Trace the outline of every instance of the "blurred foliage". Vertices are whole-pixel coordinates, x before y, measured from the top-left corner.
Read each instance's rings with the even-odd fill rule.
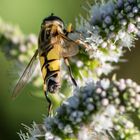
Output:
[[[67,23],[71,22],[74,23],[75,17],[82,11],[81,6],[84,1],[85,0],[76,0],[78,1],[72,0],[67,0],[69,1],[61,0],[62,1],[55,0],[51,1],[53,0],[28,0],[23,1],[21,0],[13,0],[10,2],[7,0],[0,0],[1,5],[0,7],[0,11],[2,18],[3,16],[5,20],[8,21],[12,22],[14,24],[19,24],[22,30],[26,33],[32,33],[30,32],[37,33],[37,35],[40,29],[40,24],[42,20],[45,17],[53,13],[59,16]]]

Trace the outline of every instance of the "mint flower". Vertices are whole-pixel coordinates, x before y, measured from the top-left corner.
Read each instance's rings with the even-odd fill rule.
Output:
[[[29,59],[30,56],[31,58],[33,54],[37,47],[37,37],[35,35],[31,34],[29,36],[25,36],[21,31],[18,26],[14,26],[10,24],[5,23],[0,17],[0,39],[1,49],[5,54],[8,58],[16,60],[21,63],[28,63]]]
[[[90,57],[94,59],[94,61],[98,62],[98,66],[93,68],[88,68],[89,71],[92,71],[93,74],[99,76],[103,74],[107,75],[109,73],[114,69],[115,69],[114,63],[119,63],[117,62],[121,61],[121,58],[124,54],[124,50],[126,46],[129,49],[134,46],[134,42],[140,34],[140,13],[140,1],[138,0],[129,1],[125,0],[110,0],[106,3],[100,4],[101,3],[96,3],[96,4],[92,6],[88,4],[87,8],[89,13],[89,17],[86,19],[82,17],[80,17],[80,23],[78,20],[76,21],[77,25],[77,30],[78,30],[83,33],[85,40],[85,42],[89,44],[90,45],[90,49],[88,51],[90,55]],[[84,67],[88,67],[85,64]]]
[[[67,99],[56,111],[56,115],[53,117],[47,117],[44,122],[45,132],[44,136],[46,137],[47,135],[47,140],[55,139],[74,138],[78,139],[78,137],[80,138],[84,129],[86,129],[87,132],[84,137],[91,138],[96,137],[101,134],[104,134],[104,137],[114,137],[115,134],[119,139],[123,136],[118,136],[123,131],[118,132],[116,127],[117,123],[121,123],[117,116],[119,116],[127,113],[128,112],[138,112],[140,107],[139,99],[140,95],[140,86],[136,84],[136,83],[129,79],[120,79],[119,81],[106,79],[101,79],[100,81],[87,83],[85,86],[78,88],[74,91],[73,96]],[[122,126],[121,129],[132,129],[134,125],[133,122],[128,122],[127,124],[126,122],[126,127]],[[110,136],[108,136],[108,133],[110,133]],[[123,106],[123,110],[122,112],[122,108]],[[116,130],[116,132],[113,131]],[[123,89],[122,87],[123,84]]]
[[[129,114],[134,113],[136,118],[140,120],[140,85],[130,79],[123,79],[117,80],[114,78],[111,80],[107,78],[99,78],[103,75],[107,75],[117,67],[116,64],[121,61],[125,51],[134,47],[134,41],[140,37],[140,0],[111,0],[100,3],[96,2],[94,6],[89,4],[85,7],[88,13],[87,19],[81,16],[76,19],[76,27],[77,33],[74,33],[69,36],[72,39],[80,38],[78,32],[81,33],[80,39],[88,44],[89,48],[84,51],[80,51],[77,56],[71,58],[71,64],[74,76],[78,79],[78,87],[72,90],[70,85],[68,88],[67,95],[71,92],[71,96],[67,99],[61,93],[61,97],[66,100],[63,101],[61,106],[56,109],[54,117],[46,117],[43,123],[39,125],[35,123],[30,127],[24,125],[27,133],[20,132],[19,135],[21,140],[37,140],[41,138],[48,140],[61,140],[66,139],[93,140],[99,139],[108,140],[112,138],[122,140],[140,140],[140,131],[135,122],[131,119]],[[5,54],[6,57],[15,60],[19,63],[26,64],[29,60],[37,47],[37,39],[36,35],[25,36],[18,27],[6,23],[0,19],[0,39],[1,49]],[[66,80],[69,80],[65,70],[62,70],[62,76],[65,80],[62,85],[63,89],[59,92],[65,91]],[[33,85],[39,88],[41,83],[39,78],[35,78]],[[35,75],[38,76],[39,72]]]

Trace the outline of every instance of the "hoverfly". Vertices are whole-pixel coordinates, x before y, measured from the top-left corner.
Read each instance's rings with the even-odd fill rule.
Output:
[[[50,113],[51,108],[52,104],[51,101],[48,96],[48,93],[56,93],[59,89],[61,85],[61,69],[60,62],[61,58],[63,58],[65,63],[68,68],[69,74],[72,81],[75,86],[77,86],[77,84],[72,74],[71,67],[70,67],[68,58],[77,54],[78,52],[78,46],[83,46],[86,50],[89,46],[80,39],[73,40],[69,38],[69,34],[74,33],[70,24],[67,29],[65,29],[63,20],[60,18],[51,14],[50,16],[44,19],[41,25],[41,29],[39,34],[38,43],[38,48],[35,52],[29,63],[23,73],[13,91],[12,97],[16,97],[19,93],[20,91],[25,85],[27,83],[33,72],[35,67],[34,68],[35,61],[38,55],[39,57],[40,63],[43,79],[44,81],[43,88],[45,96],[49,104],[48,109],[48,113]]]

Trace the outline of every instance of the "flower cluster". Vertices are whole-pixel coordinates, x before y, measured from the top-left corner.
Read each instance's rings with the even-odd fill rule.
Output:
[[[138,120],[140,117],[140,86],[130,79],[121,79],[118,81],[115,79],[111,80],[107,79],[98,79],[97,81],[93,80],[87,82],[86,86],[82,86],[80,82],[80,86],[75,89],[72,96],[65,101],[63,103],[56,111],[55,117],[47,117],[42,125],[33,124],[33,128],[25,127],[29,133],[25,134],[21,132],[19,135],[22,140],[36,140],[43,136],[47,140],[59,140],[68,138],[84,140],[85,139],[89,140],[94,139],[102,139],[107,140],[113,137],[122,140],[135,140],[140,139],[140,132],[135,123],[130,119],[129,114],[126,119],[127,113],[136,113]],[[80,24],[77,20],[77,30],[82,33],[82,39],[90,46],[86,51],[92,59],[89,60],[88,55],[83,53],[79,53],[78,56],[71,60],[72,66],[74,73],[72,73],[76,76],[80,73],[83,77],[83,79],[87,77],[97,77],[110,72],[115,68],[114,64],[119,62],[124,53],[125,48],[131,49],[134,46],[133,43],[136,38],[140,36],[140,0],[110,0],[107,2],[102,4],[96,3],[96,5],[89,5],[89,15],[88,20],[80,16]],[[34,51],[33,50],[37,48],[37,39],[35,35],[24,36],[21,32],[18,27],[14,27],[0,20],[0,42],[1,48],[7,56],[17,60],[20,62],[27,63]],[[38,79],[34,82],[36,86],[40,86],[40,82]],[[63,88],[64,91],[69,89]]]
[[[117,131],[117,126],[120,126],[119,123],[121,124],[120,119],[116,119],[116,116],[121,115],[128,112],[136,112],[140,106],[140,86],[138,85],[134,82],[129,79],[121,79],[118,81],[114,80],[110,81],[109,79],[102,79],[96,82],[91,82],[86,85],[86,86],[78,88],[76,88],[74,92],[72,97],[68,98],[56,111],[56,115],[53,117],[47,117],[45,120],[45,124],[46,132],[45,134],[46,140],[57,139],[72,138],[76,138],[76,139],[82,135],[83,135],[83,130],[87,130],[87,134],[85,131],[84,136],[90,140],[91,138],[95,137],[99,134],[105,133],[107,131],[111,133],[110,131],[114,129],[116,130],[118,134],[117,136],[121,139],[123,135],[118,135],[123,132],[121,131]],[[127,128],[123,124],[122,128],[125,132]],[[133,134],[130,130],[129,135]],[[114,134],[115,133],[112,133],[112,138]],[[128,123],[126,122],[126,125],[130,124]],[[139,132],[138,128],[136,130]],[[106,137],[106,135],[103,136]]]
[[[90,55],[91,58],[95,58],[93,62],[92,60],[90,65],[93,65],[92,62],[99,64],[95,67],[91,67],[86,65],[86,62],[84,63],[85,67],[87,66],[91,71],[99,76],[102,74],[106,74],[106,75],[110,72],[115,68],[114,64],[119,62],[124,53],[124,49],[127,47],[129,49],[135,45],[133,43],[136,38],[136,36],[140,36],[140,1],[138,0],[110,0],[106,3],[100,4],[101,3],[96,3],[96,4],[92,6],[88,4],[88,8],[89,16],[87,19],[80,17],[80,24],[77,20],[77,29],[84,34],[85,42],[89,44],[90,47],[88,51]],[[90,62],[88,61],[87,61],[88,64]]]
[[[103,74],[107,75],[107,74],[117,67],[115,64],[124,60],[120,60],[124,53],[124,50],[126,47],[130,49],[134,46],[133,43],[136,38],[136,35],[140,36],[140,14],[139,16],[140,10],[140,1],[138,0],[129,1],[125,0],[111,0],[103,4],[97,3],[94,5],[89,4],[88,10],[89,16],[87,20],[81,16],[80,21],[76,21],[77,26],[76,30],[82,33],[82,39],[89,45],[89,49],[87,51],[89,55],[86,53],[78,53],[77,58],[71,59],[71,64],[73,69],[73,73],[76,78],[85,77],[97,77]],[[37,37],[34,35],[24,36],[18,28],[11,25],[7,24],[0,19],[0,42],[2,50],[9,56],[20,62],[27,64],[33,55],[34,51],[37,47]],[[40,80],[38,77],[34,85],[38,85]],[[89,56],[94,59],[88,59]]]
[[[72,60],[71,63],[75,76],[80,75],[79,70],[84,76],[89,77],[93,76],[96,77],[100,76],[103,74],[107,75],[111,71],[116,68],[115,63],[118,63],[123,55],[126,47],[130,49],[134,46],[133,42],[137,37],[135,36],[140,36],[140,14],[139,16],[140,10],[140,0],[110,0],[107,2],[102,4],[98,3],[94,5],[88,5],[88,9],[89,17],[86,19],[81,16],[80,19],[80,24],[78,20],[76,22],[77,25],[76,30],[82,33],[82,39],[89,45],[89,49],[87,51],[92,59],[90,61],[86,53],[82,53],[77,56],[77,59]],[[31,57],[34,51],[37,47],[37,37],[33,35],[30,35],[26,37],[22,34],[19,28],[11,26],[0,20],[0,35],[1,33],[0,42],[4,47],[2,48],[7,55],[13,57],[21,62],[27,62]],[[78,66],[78,71],[76,70]]]
[[[131,120],[127,117],[121,116],[120,115],[118,116],[114,119],[114,125],[115,123],[114,128],[114,133],[113,133],[116,139],[127,140],[139,140],[140,136],[140,132],[139,130]]]
[[[23,127],[27,130],[25,131],[28,131],[28,133],[23,133],[21,130],[20,133],[18,133],[21,140],[27,140],[32,139],[33,140],[37,140],[38,137],[40,137],[44,136],[44,134],[46,130],[44,126],[43,125],[39,125],[34,122],[32,125],[32,128],[29,127],[23,124],[22,123]]]
[[[20,73],[19,75],[21,75],[21,73],[22,72],[17,72],[20,71],[23,71],[35,52],[35,51],[37,48],[37,36],[33,34],[31,34],[27,36],[22,33],[18,26],[14,26],[11,24],[4,22],[0,17],[0,48],[7,58],[11,60],[14,60],[15,63],[13,63],[14,67],[15,65],[17,66],[18,64],[18,68],[17,71],[16,76],[19,73]],[[38,87],[41,86],[41,82],[40,71],[37,71],[35,74],[35,78],[34,78],[32,86]]]
[[[27,63],[29,62],[29,58],[31,58],[33,54],[35,49],[37,49],[37,37],[35,35],[31,34],[30,35],[26,37],[21,31],[18,26],[14,26],[5,22],[0,18],[0,40],[1,50],[5,53],[6,57],[10,58],[11,59],[17,60],[19,62],[23,63]]]

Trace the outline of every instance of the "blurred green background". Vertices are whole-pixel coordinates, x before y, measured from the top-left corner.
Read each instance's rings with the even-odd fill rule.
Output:
[[[46,100],[34,97],[28,94],[27,87],[23,94],[13,101],[11,98],[11,84],[13,81],[11,74],[16,72],[16,68],[12,68],[13,62],[8,60],[4,56],[4,54],[0,52],[0,95],[1,93],[0,102],[0,140],[19,140],[19,136],[15,133],[24,128],[20,125],[22,123],[30,125],[34,119],[37,123],[41,123],[46,112],[47,107],[46,106]],[[0,0],[0,17],[7,22],[18,25],[25,34],[33,33],[38,34],[42,20],[45,17],[53,13],[58,16],[60,16],[64,20],[66,24],[70,22],[74,24],[76,15],[77,16],[80,14],[85,14],[81,6],[86,2],[83,0],[28,0]],[[126,63],[122,63],[119,65],[120,69],[114,72],[117,72],[118,78],[131,78],[140,84],[140,76],[139,78],[140,66],[139,62],[140,56],[139,54],[140,50],[140,46],[139,48],[140,41],[136,41],[136,47],[130,51],[128,50],[124,58],[129,61]]]

